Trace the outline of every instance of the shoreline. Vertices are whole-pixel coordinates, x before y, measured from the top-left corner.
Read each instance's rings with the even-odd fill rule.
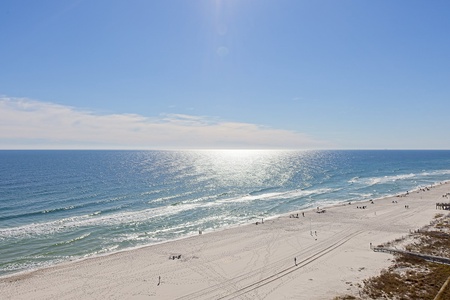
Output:
[[[124,252],[137,250],[143,248],[155,246],[166,243],[169,243],[198,236],[198,233],[192,232],[192,233],[172,239],[157,242],[149,244],[141,245],[109,252],[98,254],[94,254],[83,257],[79,257],[61,261],[60,262],[29,269],[19,271],[4,275],[0,275],[0,280],[9,278],[10,277],[25,275],[47,269],[57,267],[61,265],[76,263],[95,258],[118,254]],[[246,226],[254,224],[253,220],[259,220],[264,217],[253,217],[245,222],[230,225],[210,230],[202,231],[202,234],[209,234],[231,229],[242,226]],[[315,207],[310,207],[300,208],[296,210],[284,213],[266,217],[263,219],[268,221],[287,216],[294,213],[311,211],[315,211]],[[336,207],[347,204],[349,201],[344,200],[337,203],[325,205],[319,207],[326,208]],[[374,200],[387,198],[397,196],[395,195],[390,195],[377,198],[374,198]],[[359,200],[354,203],[364,203],[371,200]]]
[[[31,269],[24,270],[4,275],[0,275],[0,281],[11,277],[20,276],[27,276],[31,273],[38,272],[64,265],[68,265],[92,259],[119,254],[125,252],[138,250],[144,248],[156,246],[167,243],[175,242],[196,237],[200,234],[193,233],[173,239],[162,241],[150,244],[136,246],[115,251],[98,254],[90,255],[86,257],[81,257],[62,261],[58,263]],[[226,226],[208,231],[202,231],[202,235],[212,234],[227,230],[233,229],[242,226],[250,226],[256,223],[250,220],[258,220],[262,218],[254,217],[246,222]],[[264,218],[264,220],[268,221],[303,212],[315,212],[317,208],[311,207],[309,208],[301,208],[297,210]],[[401,193],[384,196],[367,200],[352,201],[352,203],[359,203],[363,204],[371,201],[375,201],[390,198],[398,197],[405,194],[407,192],[399,192]],[[320,206],[322,209],[326,209],[348,205],[349,201],[345,200],[338,203]],[[448,179],[431,185],[430,187],[438,186],[450,183],[450,179]],[[424,187],[418,187],[409,192],[416,192]]]
[[[373,254],[368,247],[369,243],[382,243],[397,237],[399,233],[407,234],[406,227],[413,229],[426,225],[439,210],[435,210],[435,202],[442,201],[441,195],[450,191],[449,180],[413,190],[405,197],[406,192],[374,200],[374,205],[368,200],[351,203],[346,202],[324,207],[326,213],[320,214],[314,213],[316,208],[302,209],[265,219],[263,224],[248,223],[206,232],[201,235],[192,235],[173,240],[61,263],[53,266],[20,272],[0,277],[0,290],[4,291],[7,299],[25,299],[31,291],[37,292],[34,298],[68,298],[77,297],[98,298],[108,291],[108,298],[134,295],[138,298],[147,298],[151,295],[163,299],[184,298],[188,295],[200,291],[205,291],[199,298],[210,295],[227,295],[270,276],[278,270],[292,267],[295,258],[308,257],[319,253],[324,254],[305,265],[282,277],[246,293],[246,295],[266,295],[270,299],[275,299],[275,295],[283,295],[288,298],[295,295],[308,295],[308,299],[330,299],[329,285],[337,292],[349,293],[351,286],[334,277],[341,284],[336,286],[320,278],[330,276],[328,268],[317,265],[317,261],[328,262],[327,256],[344,256],[351,267],[339,266],[338,271],[345,274],[346,281],[356,285],[358,280],[375,275],[391,260],[382,254]],[[113,280],[130,279],[131,290],[124,286],[117,291]],[[348,251],[371,261],[366,263],[348,260]],[[410,202],[411,208],[402,210],[397,204],[388,201]],[[308,288],[321,281],[328,287],[312,291]],[[305,277],[302,272],[311,268],[312,278]],[[375,219],[392,222],[391,226],[377,223]],[[98,280],[97,275],[111,279],[110,283]],[[87,284],[79,278],[91,278],[95,283]],[[56,281],[66,288],[61,290],[52,285]],[[181,255],[181,259],[169,260],[170,255]],[[295,286],[294,282],[309,283],[305,287]],[[359,204],[367,204],[367,209],[356,209]],[[244,274],[246,279],[235,282],[232,278],[240,278]],[[289,215],[299,213],[299,218],[289,218]],[[162,276],[162,284],[157,286],[158,276]],[[130,269],[130,264],[137,263],[136,270]],[[220,287],[210,292],[210,285]],[[111,272],[102,270],[103,263]],[[404,217],[397,220],[396,212]],[[324,252],[328,247],[332,250]],[[270,292],[275,287],[276,292]],[[99,288],[104,292],[98,293]]]
[[[180,236],[166,240],[161,240],[145,244],[138,245],[110,251],[97,251],[103,253],[88,253],[84,255],[76,256],[72,257],[64,255],[65,259],[60,259],[50,262],[45,262],[42,264],[29,268],[10,272],[0,275],[0,279],[12,276],[24,274],[41,270],[42,269],[51,268],[58,265],[80,261],[88,259],[110,255],[123,252],[130,251],[145,247],[149,247],[163,243],[171,242],[183,239],[197,236],[197,231],[192,231]],[[371,200],[368,199],[352,199],[350,200],[340,200],[336,201],[330,200],[326,200],[322,203],[305,203],[303,204],[295,210],[276,214],[271,216],[254,216],[244,220],[240,220],[239,223],[229,224],[219,228],[210,228],[202,232],[205,234],[231,229],[236,227],[249,225],[254,223],[253,221],[263,218],[267,220],[286,216],[292,213],[297,212],[313,210],[317,204],[324,208],[339,206],[344,205],[350,201],[357,203],[363,203]],[[392,197],[404,194],[404,192],[399,192],[396,194],[390,194],[373,198],[375,200]],[[432,187],[443,183],[442,180],[431,184]],[[421,186],[416,186],[413,191],[421,188]],[[444,181],[445,182],[450,182],[450,179]],[[429,185],[422,185],[425,187]]]

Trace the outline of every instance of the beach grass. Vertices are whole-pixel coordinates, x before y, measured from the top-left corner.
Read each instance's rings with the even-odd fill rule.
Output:
[[[369,299],[377,299],[381,298],[394,299],[434,299],[441,287],[450,275],[450,266],[428,262],[416,257],[401,255],[396,255],[395,261],[394,265],[386,270],[382,271],[380,275],[375,277],[370,278],[363,283],[365,283],[362,294],[368,296]]]
[[[359,292],[359,297],[348,295],[336,297],[335,300],[356,299],[428,299],[433,300],[440,291],[444,284],[450,277],[450,265],[426,261],[419,257],[398,253],[394,255],[393,264],[386,269],[382,270],[380,275],[371,277],[363,281],[364,285]],[[436,215],[430,226],[425,227],[408,237],[409,243],[404,246],[405,250],[416,253],[450,258],[450,214],[446,216],[440,213]],[[450,286],[447,284],[441,292],[439,299],[450,299]],[[386,243],[391,247],[395,246],[395,243],[401,243],[402,239],[396,239],[394,242]]]

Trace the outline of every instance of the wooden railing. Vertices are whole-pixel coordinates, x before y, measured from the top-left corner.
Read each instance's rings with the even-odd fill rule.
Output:
[[[381,247],[372,247],[372,250],[376,252],[384,252],[393,254],[396,253],[418,257],[428,261],[439,263],[443,264],[450,265],[450,258],[428,255],[415,252],[410,252],[408,251],[389,248]]]

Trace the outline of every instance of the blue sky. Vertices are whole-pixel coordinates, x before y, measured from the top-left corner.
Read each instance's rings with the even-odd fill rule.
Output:
[[[47,1],[2,0],[0,7],[0,149],[139,149],[228,148],[351,149],[450,149],[450,1],[390,1],[214,0]]]

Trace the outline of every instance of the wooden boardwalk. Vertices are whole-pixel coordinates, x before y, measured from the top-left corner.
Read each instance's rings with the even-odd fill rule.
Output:
[[[427,261],[443,264],[450,265],[450,258],[435,256],[422,254],[420,253],[412,252],[401,250],[389,248],[381,247],[372,247],[372,250],[376,252],[382,252],[394,254],[396,253],[418,257],[423,259]]]

